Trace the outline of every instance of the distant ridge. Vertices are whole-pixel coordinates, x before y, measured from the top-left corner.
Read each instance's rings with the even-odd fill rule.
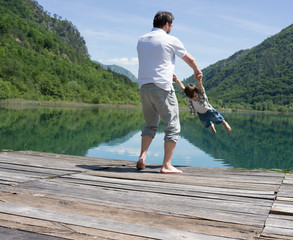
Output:
[[[131,81],[136,82],[137,82],[137,79],[135,75],[133,74],[128,70],[127,69],[117,65],[106,65],[96,61],[92,61],[99,64],[106,70],[110,70],[119,74],[121,74],[129,78]]]

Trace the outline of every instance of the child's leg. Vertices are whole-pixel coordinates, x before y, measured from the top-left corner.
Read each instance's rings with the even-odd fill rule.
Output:
[[[230,132],[231,130],[231,128],[229,124],[228,124],[224,119],[222,123],[225,127],[227,132]]]
[[[210,125],[211,131],[215,134],[216,134],[216,130],[213,123]]]

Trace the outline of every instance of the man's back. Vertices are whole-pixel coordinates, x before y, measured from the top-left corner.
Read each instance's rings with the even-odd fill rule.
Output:
[[[139,40],[137,45],[137,49],[139,61],[139,65],[138,82],[140,88],[143,84],[150,83],[155,83],[159,87],[166,90],[172,90],[172,79],[174,71],[175,63],[175,54],[182,58],[186,53],[186,51],[183,45],[176,37],[169,35],[163,30],[159,28],[154,28],[152,31],[142,36]]]

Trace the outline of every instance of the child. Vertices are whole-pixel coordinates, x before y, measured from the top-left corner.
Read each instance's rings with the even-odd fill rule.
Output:
[[[179,87],[183,90],[186,96],[188,97],[190,110],[193,115],[195,114],[195,110],[198,114],[199,118],[206,128],[210,127],[213,133],[216,134],[216,130],[213,123],[218,124],[222,123],[225,127],[227,132],[231,132],[231,128],[227,122],[225,121],[223,116],[221,115],[209,104],[207,96],[205,92],[205,90],[202,84],[201,78],[198,82],[199,87],[198,88],[193,84],[189,84],[185,87],[180,80],[178,80],[176,75],[174,73],[173,77],[173,81],[177,83]]]

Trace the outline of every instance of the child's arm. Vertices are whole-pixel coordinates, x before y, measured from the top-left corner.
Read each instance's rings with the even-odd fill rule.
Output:
[[[197,79],[198,86],[200,91],[202,92],[206,91],[205,90],[202,83],[202,79],[201,77],[198,81]]]
[[[182,90],[183,92],[185,88],[185,87],[181,81],[179,80],[178,79],[176,75],[177,74],[173,74],[173,81],[177,83],[178,85]]]

